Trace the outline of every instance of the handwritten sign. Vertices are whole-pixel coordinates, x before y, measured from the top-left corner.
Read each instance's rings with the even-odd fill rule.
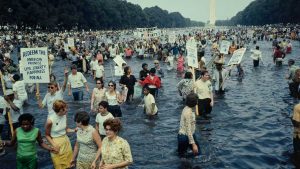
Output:
[[[195,67],[193,68],[198,68],[198,64],[197,51],[197,45],[196,41],[192,38],[188,40],[186,45],[187,53],[188,66]]]
[[[23,78],[25,83],[48,83],[50,82],[49,75],[48,56],[48,52],[47,47],[42,47],[44,48],[21,48],[21,60],[22,64],[21,71],[19,71],[23,73]]]
[[[240,61],[241,63],[243,57],[246,50],[246,48],[240,48],[242,49],[235,50],[231,58],[228,63],[229,67],[231,65],[235,65],[240,64]]]
[[[120,67],[122,67],[122,64],[125,63],[126,65],[126,63],[121,56],[122,55],[118,55],[113,59],[116,64]]]
[[[123,67],[117,66],[116,65],[114,71],[115,69],[115,76],[120,76],[124,75],[124,72],[122,68]]]
[[[231,44],[229,41],[224,40],[221,42],[221,46],[220,53],[227,54],[228,54],[229,48]]]

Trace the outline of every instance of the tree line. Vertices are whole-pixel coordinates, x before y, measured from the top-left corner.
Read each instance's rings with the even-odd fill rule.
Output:
[[[220,20],[216,21],[216,25],[218,26],[225,25],[223,26],[244,25],[262,25],[271,24],[284,23],[282,24],[292,23],[290,24],[300,23],[300,19],[298,10],[300,9],[300,1],[298,0],[257,0],[252,2],[243,10],[244,11],[239,12],[233,17],[229,20]]]
[[[204,26],[205,23],[193,21],[188,18],[184,18],[180,13],[176,12],[171,13],[156,6],[154,7],[142,9],[139,5],[132,4],[123,0],[0,0],[0,25],[17,25],[18,27],[23,29],[27,27],[45,29],[71,29],[75,28],[80,29],[129,29],[139,27],[152,27],[156,26],[160,28],[169,27],[181,27],[200,26]]]

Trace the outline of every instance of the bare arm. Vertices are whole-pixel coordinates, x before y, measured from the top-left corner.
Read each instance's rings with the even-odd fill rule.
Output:
[[[39,144],[39,146],[45,149],[46,150],[50,151],[54,153],[59,153],[55,151],[54,148],[51,147],[44,143],[43,139],[42,138],[41,132],[39,129],[38,134],[37,139],[36,139]]]
[[[91,109],[92,111],[93,107],[95,96],[94,91],[92,92],[91,101]]]
[[[54,151],[59,152],[60,147],[56,145],[52,139],[51,134],[52,121],[48,119],[45,125],[45,136],[47,140],[52,146],[54,150]]]
[[[11,139],[11,141],[5,141],[3,142],[5,147],[5,145],[8,146],[14,146],[16,144],[17,140],[16,134],[17,136],[17,131],[15,130],[13,135]]]
[[[91,168],[95,168],[96,167],[96,163],[99,158],[100,158],[101,152],[101,144],[102,146],[101,138],[97,130],[94,130],[92,134],[94,142],[97,144],[98,148],[96,155],[95,160],[94,160]]]
[[[68,71],[66,68],[64,71],[64,80],[62,88],[62,92],[64,92],[66,88],[68,79]]]
[[[74,146],[73,155],[71,162],[71,167],[74,167],[75,166],[75,162],[79,151],[79,146],[77,140]]]

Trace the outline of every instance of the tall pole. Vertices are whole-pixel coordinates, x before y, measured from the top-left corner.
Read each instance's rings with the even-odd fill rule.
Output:
[[[214,26],[216,21],[216,0],[210,0],[210,25]]]

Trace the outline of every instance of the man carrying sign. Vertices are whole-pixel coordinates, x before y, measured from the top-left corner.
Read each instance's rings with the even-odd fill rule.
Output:
[[[82,73],[78,72],[77,71],[77,67],[76,65],[72,65],[71,68],[72,73],[68,76],[68,95],[71,96],[71,92],[72,92],[74,100],[75,101],[79,101],[83,100],[83,93],[82,89],[84,85],[85,85],[87,93],[88,91],[89,93],[89,86],[88,86],[86,78],[84,77]]]

